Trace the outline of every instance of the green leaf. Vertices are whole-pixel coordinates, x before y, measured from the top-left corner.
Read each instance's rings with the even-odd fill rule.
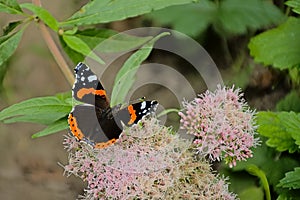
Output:
[[[62,36],[59,36],[59,40],[62,47],[65,53],[67,54],[74,64],[76,64],[83,61],[85,57],[84,55],[74,50],[67,45],[65,41],[64,41]]]
[[[168,108],[170,109],[166,109],[162,111],[162,112],[157,115],[157,119],[158,118],[162,116],[166,115],[173,112],[178,113],[180,110],[176,108]]]
[[[286,177],[282,179],[278,185],[278,187],[288,188],[291,189],[291,188],[294,189],[300,189],[300,167],[298,167],[294,169],[294,171],[286,173],[285,176]]]
[[[293,67],[300,64],[300,47],[299,49],[300,43],[300,19],[292,17],[290,17],[287,21],[278,27],[274,29],[265,32],[251,39],[249,44],[250,54],[254,57],[255,61],[264,63],[266,65],[272,65],[277,68],[282,69],[292,68]]]
[[[267,1],[257,0],[249,0],[241,2],[240,0],[225,0],[220,2],[218,13],[218,19],[214,25],[217,30],[221,35],[225,33],[242,34],[247,33],[247,29],[252,29],[256,30],[256,29],[271,25],[280,23],[284,18],[283,13],[275,6],[271,3]]]
[[[294,159],[290,157],[286,156],[279,156],[277,151],[275,149],[268,147],[264,142],[262,145],[253,150],[253,157],[248,159],[247,161],[242,161],[237,163],[237,164],[238,165],[231,170],[237,171],[246,170],[249,165],[253,164],[257,166],[262,170],[263,170],[267,177],[269,184],[274,186],[275,187],[284,176],[285,173],[300,165],[299,159],[297,158]]]
[[[57,120],[67,116],[73,106],[71,105],[64,100],[58,98],[54,96],[47,97],[43,97],[33,98],[13,105],[7,108],[3,109],[0,113],[0,120],[6,123],[21,122],[32,122],[46,124],[50,124]]]
[[[60,100],[65,102],[68,103],[71,98],[72,100],[72,92],[68,91],[69,92],[59,93],[54,96],[56,97]]]
[[[5,12],[11,14],[22,14],[23,12],[16,0],[0,0],[0,12]]]
[[[23,30],[21,30],[13,34],[8,36],[4,36],[0,37],[0,66],[4,64],[3,63],[9,59],[15,51],[18,46],[19,43],[21,39],[23,32]]]
[[[73,34],[79,38],[88,45],[91,50],[92,48],[95,52],[104,53],[113,53],[127,51],[134,49],[149,41],[153,37],[138,37],[129,35],[122,33],[118,33],[112,30],[106,29],[88,29],[84,30],[80,30]],[[84,60],[84,55],[71,49],[64,41],[62,37],[60,37],[60,41],[65,51],[75,64],[83,60]]]
[[[276,113],[270,112],[259,112],[257,116],[258,128],[258,132],[262,135],[268,138],[267,142],[266,142],[268,146],[275,148],[279,151],[288,151],[292,153],[296,151],[300,149],[296,144],[295,136],[293,135],[295,130],[292,129],[294,124],[300,120],[300,115],[298,115],[293,112],[280,112]],[[300,127],[297,128],[300,134]]]
[[[264,200],[264,194],[261,188],[253,186],[249,187],[249,186],[239,194],[238,195],[239,199],[242,200]]]
[[[59,26],[57,21],[47,10],[43,8],[30,3],[25,3],[20,5],[22,6],[20,7],[25,8],[31,11],[36,15],[47,25],[53,30],[56,31],[58,31]]]
[[[243,34],[247,33],[248,29],[255,29],[253,30],[280,23],[285,17],[281,11],[275,6],[269,2],[258,0],[245,0],[242,2],[239,0],[231,0],[215,1],[203,0],[198,3],[181,6],[175,6],[154,12],[147,16],[163,24],[172,25],[174,29],[192,36],[196,36],[202,33],[208,26],[212,24],[214,29],[222,36],[232,34]]]
[[[289,120],[285,120],[285,122],[283,117],[282,121],[283,119],[283,126],[286,127],[287,132],[288,132],[295,141],[295,144],[298,145],[298,152],[300,148],[300,117],[300,113],[297,114],[293,112],[289,112],[288,115]]]
[[[288,75],[290,79],[292,85],[300,85],[300,71],[299,69],[300,65],[295,66],[294,68],[290,68],[288,71]]]
[[[0,93],[2,93],[4,89],[3,86],[3,81],[8,70],[9,66],[8,62],[6,62],[0,66]]]
[[[10,22],[7,26],[3,28],[3,35],[7,35],[12,31],[19,25],[22,24],[23,21],[13,21],[15,22]]]
[[[111,37],[116,34],[117,34],[117,32],[109,29],[85,29],[87,30],[83,30],[77,31],[75,35],[83,41],[92,49],[93,49],[99,45],[101,43],[107,39]]]
[[[94,48],[100,44],[102,42],[112,36],[116,34],[116,32],[112,30],[106,29],[88,29],[84,30],[80,30],[73,33],[76,36],[86,43],[89,47],[89,48],[94,50]],[[59,37],[60,41],[60,42],[65,52],[66,52],[73,62],[74,63],[78,63],[83,61],[85,57],[84,55],[74,50],[67,45],[61,36]]]
[[[113,89],[112,91],[111,100],[111,106],[114,106],[118,104],[123,104],[125,100],[126,96],[131,88],[135,80],[135,75],[140,65],[149,55],[152,50],[154,43],[159,39],[164,36],[169,35],[169,33],[165,32],[164,32],[155,37],[143,46],[137,51],[128,58],[116,76]]]
[[[73,50],[85,56],[89,57],[93,59],[101,64],[104,64],[104,61],[94,53],[88,45],[81,39],[78,36],[74,35],[63,35],[62,37],[64,41],[68,46],[69,47]]]
[[[276,108],[277,111],[289,111],[300,112],[300,97],[297,91],[294,90],[292,91],[283,98],[285,99],[283,99],[277,103]]]
[[[64,119],[61,119],[53,123],[48,126],[43,130],[39,132],[32,135],[32,138],[36,138],[44,136],[58,132],[64,130],[66,130],[68,127],[67,119],[66,118],[62,118]]]
[[[152,36],[144,37],[138,37],[121,33],[119,33],[110,37],[106,40],[104,40],[101,44],[96,47],[96,51],[98,52],[107,53],[112,53],[128,51],[136,48],[144,44],[153,38]]]
[[[151,11],[161,9],[169,6],[176,5],[191,3],[196,0],[130,0],[132,1],[124,0],[93,0],[84,6],[77,12],[66,21],[61,23],[62,26],[73,26],[93,24],[113,22],[111,21],[117,21],[151,12]]]
[[[17,116],[3,120],[4,123],[8,123],[25,122],[29,122],[34,123],[43,124],[47,125],[52,123],[56,121],[65,116],[66,116],[66,113],[50,113],[48,114],[39,114],[25,115]]]
[[[288,0],[290,1],[286,1],[285,4],[286,5],[292,8],[292,11],[298,14],[300,14],[300,0]]]
[[[277,199],[275,200],[298,200],[300,196],[300,190],[298,189],[299,190],[295,190],[285,189],[285,191],[281,191],[281,192]]]
[[[157,21],[161,24],[168,25],[172,25],[175,30],[179,31],[191,36],[196,36],[203,32],[216,18],[217,14],[217,6],[213,1],[203,0],[198,3],[181,6],[174,6],[164,9],[156,11],[147,15],[146,17]]]

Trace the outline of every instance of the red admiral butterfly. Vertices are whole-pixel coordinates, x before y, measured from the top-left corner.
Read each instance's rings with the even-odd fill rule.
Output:
[[[119,105],[111,108],[109,102],[106,92],[95,74],[90,69],[87,65],[80,63],[75,67],[75,82],[72,89],[72,95],[74,99],[84,103],[79,105],[74,106],[68,117],[68,121],[71,133],[80,141],[83,141],[91,145],[96,148],[104,148],[115,143],[118,139],[123,129],[122,122],[127,126],[131,126],[138,123],[143,117],[152,113],[156,110],[158,103],[157,101],[143,101],[135,103],[123,108]]]

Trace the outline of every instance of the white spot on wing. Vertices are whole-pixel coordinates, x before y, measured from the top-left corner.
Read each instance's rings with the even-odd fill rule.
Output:
[[[81,78],[81,81],[84,81],[85,79],[85,77],[83,75]]]
[[[147,110],[143,110],[142,113],[145,114],[149,111]]]
[[[88,77],[88,81],[91,82],[97,80],[97,76],[96,75],[92,75]]]
[[[141,109],[145,109],[146,105],[146,102],[145,101],[141,103]]]

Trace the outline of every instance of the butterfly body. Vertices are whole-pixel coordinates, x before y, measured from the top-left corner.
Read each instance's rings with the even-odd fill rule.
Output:
[[[120,105],[110,108],[109,101],[106,92],[95,74],[90,69],[86,64],[79,63],[74,70],[75,72],[75,82],[72,89],[72,95],[75,100],[85,103],[74,106],[68,117],[68,121],[71,133],[80,141],[83,141],[97,148],[104,148],[116,142],[123,130],[123,124],[127,126],[131,126],[138,123],[142,118],[154,112],[158,104],[157,101],[143,101],[132,104],[124,108]]]

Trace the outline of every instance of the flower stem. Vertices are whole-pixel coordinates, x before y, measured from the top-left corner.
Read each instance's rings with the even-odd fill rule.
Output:
[[[256,165],[250,164],[251,165],[247,166],[246,170],[251,174],[257,176],[259,178],[260,178],[261,183],[265,191],[265,194],[266,200],[271,200],[270,190],[269,186],[268,181],[264,172],[257,167]]]

